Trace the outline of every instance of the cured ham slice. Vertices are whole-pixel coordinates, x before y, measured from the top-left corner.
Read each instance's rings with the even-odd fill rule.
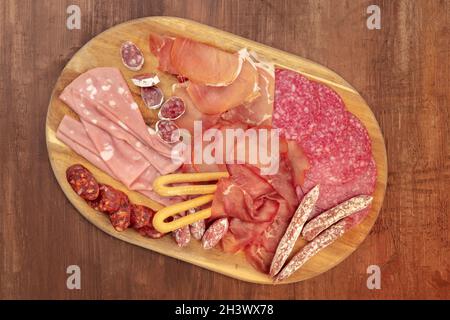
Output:
[[[258,86],[260,90],[260,95],[251,102],[231,109],[221,115],[222,119],[232,122],[241,122],[250,125],[256,126],[267,125],[271,125],[273,108],[274,94],[274,74],[272,70],[257,65],[258,75]]]
[[[249,102],[259,95],[258,78],[258,73],[255,67],[249,60],[245,60],[243,63],[242,69],[238,77],[230,85],[222,87],[214,87],[190,82],[187,87],[187,91],[192,100],[199,111],[205,114],[219,114],[245,103]]]
[[[204,114],[198,110],[196,106],[191,99],[186,90],[186,84],[185,83],[181,84],[175,84],[172,88],[173,95],[178,97],[183,100],[186,108],[185,112],[182,116],[175,120],[175,122],[179,128],[187,129],[193,135],[194,121],[201,121],[202,129],[205,130],[215,125],[219,119],[219,115],[208,115]]]
[[[158,59],[159,64],[158,68],[160,71],[169,73],[175,75],[179,73],[172,64],[171,61],[171,54],[174,38],[169,37],[165,36],[161,36],[155,33],[150,33],[149,40],[149,44],[150,50]]]
[[[283,235],[298,204],[298,200],[295,190],[292,177],[292,170],[286,156],[282,155],[280,159],[280,170],[276,175],[266,176],[260,175],[259,169],[253,166],[245,165],[231,165],[227,166],[230,176],[219,180],[212,206],[212,217],[230,217],[230,224],[229,231],[221,241],[221,246],[225,252],[236,252],[240,250],[244,250],[247,258],[254,267],[263,272],[267,272],[279,241]],[[253,212],[250,208],[256,208]]]
[[[241,70],[242,64],[242,58],[237,54],[230,53],[208,45],[190,39],[182,38],[176,38],[173,43],[171,53],[171,62],[173,66],[179,74],[198,84],[213,86],[227,86],[233,82],[238,76]]]

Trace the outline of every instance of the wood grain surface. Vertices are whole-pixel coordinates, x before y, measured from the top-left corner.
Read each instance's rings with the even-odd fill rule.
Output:
[[[0,151],[0,298],[56,298],[60,299],[113,298],[153,299],[158,298],[203,299],[262,298],[281,299],[342,298],[450,298],[449,184],[450,180],[449,118],[450,4],[445,1],[263,1],[257,0],[219,1],[0,1]],[[126,243],[106,235],[83,218],[67,200],[51,172],[45,144],[45,116],[51,91],[61,70],[79,48],[94,36],[120,22],[151,15],[165,15],[189,18],[318,62],[341,74],[367,101],[379,122],[386,141],[389,164],[388,190],[380,216],[372,231],[357,251],[332,270],[305,282],[277,287],[245,283]],[[79,4],[82,14],[81,30],[70,31],[65,27],[66,9],[69,4]],[[67,290],[66,285],[66,267],[73,264],[81,266],[82,290]],[[379,4],[382,16],[381,30],[368,30],[366,26],[367,8],[371,4]],[[381,290],[369,290],[366,285],[367,269],[371,264],[381,267]]]
[[[235,53],[243,47],[255,52],[259,57],[280,67],[296,70],[315,80],[326,84],[335,90],[341,96],[349,111],[356,115],[365,124],[372,143],[372,151],[377,168],[377,177],[371,210],[366,219],[356,227],[349,231],[341,238],[309,260],[301,269],[281,283],[298,282],[318,275],[334,267],[354,251],[366,237],[376,220],[385,195],[387,175],[387,163],[384,139],[378,124],[370,108],[354,88],[332,71],[311,61],[237,36],[190,20],[173,17],[163,17],[159,16],[131,20],[109,29],[92,39],[75,54],[63,70],[54,88],[47,113],[46,130],[46,139],[51,165],[59,184],[70,201],[86,219],[110,235],[145,248],[239,279],[255,283],[274,284],[273,280],[267,275],[256,271],[246,260],[243,252],[234,255],[224,253],[221,249],[203,250],[199,241],[192,241],[186,248],[180,249],[170,236],[155,240],[142,237],[135,230],[115,231],[107,217],[96,213],[90,206],[73,191],[66,179],[66,168],[76,163],[80,163],[90,169],[98,180],[121,189],[131,196],[134,203],[144,204],[157,211],[162,207],[136,192],[131,192],[123,185],[89,163],[56,138],[56,131],[63,117],[67,115],[78,118],[73,111],[58,98],[65,87],[82,73],[95,67],[109,66],[118,68],[122,72],[146,122],[153,126],[157,119],[157,111],[148,110],[140,97],[136,86],[130,80],[135,73],[124,67],[118,54],[120,46],[127,39],[143,49],[146,61],[141,73],[157,73],[161,80],[160,86],[165,93],[166,98],[171,96],[171,86],[177,82],[176,78],[157,71],[157,58],[148,53],[148,30],[164,35],[188,37]],[[302,240],[298,240],[296,252],[307,243]]]

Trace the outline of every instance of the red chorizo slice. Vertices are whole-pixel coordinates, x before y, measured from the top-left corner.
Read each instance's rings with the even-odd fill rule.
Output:
[[[115,189],[108,185],[103,184],[100,189],[100,199],[98,207],[100,211],[107,214],[111,214],[119,210],[124,203],[129,202],[127,195],[120,191]]]
[[[111,223],[116,230],[119,231],[123,231],[129,227],[130,226],[131,208],[131,204],[123,199],[122,198],[122,202],[120,206],[119,210],[109,215]]]
[[[66,177],[73,190],[82,198],[86,200],[94,200],[98,198],[99,194],[99,185],[94,177],[90,171],[80,164],[77,164],[70,167],[66,170]]]
[[[142,205],[132,205],[131,216],[130,223],[131,221],[131,226],[136,229],[137,229],[150,225],[154,214],[154,211],[147,207]]]

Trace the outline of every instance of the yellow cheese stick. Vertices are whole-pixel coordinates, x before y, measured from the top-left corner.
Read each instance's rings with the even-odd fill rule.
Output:
[[[153,190],[162,196],[192,195],[205,194],[210,194],[215,192],[217,187],[213,184],[209,185],[198,185],[176,186],[168,186],[166,185],[177,183],[212,181],[217,180],[221,178],[229,176],[228,172],[205,172],[203,173],[193,173],[171,174],[160,176],[155,179],[153,183]]]
[[[170,222],[165,222],[166,219],[174,215],[187,210],[193,208],[203,205],[213,200],[213,194],[201,196],[200,197],[171,205],[164,208],[156,212],[152,222],[155,229],[160,232],[165,233],[173,231],[187,225],[189,225],[197,221],[209,218],[211,215],[211,208],[204,209],[177,219]]]

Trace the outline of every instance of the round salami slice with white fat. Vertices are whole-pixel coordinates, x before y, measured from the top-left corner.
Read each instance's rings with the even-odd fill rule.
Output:
[[[202,238],[202,245],[204,249],[210,249],[217,245],[226,233],[228,231],[229,223],[227,218],[220,218],[213,222],[209,228],[207,229]]]
[[[175,143],[180,141],[180,135],[181,137],[180,131],[178,127],[173,121],[169,120],[159,120],[156,124],[155,126],[156,132],[161,139],[165,142],[170,143]]]
[[[161,89],[155,86],[151,86],[153,87],[141,87],[141,97],[143,100],[146,106],[150,109],[158,109],[164,101],[164,97],[163,93]]]
[[[145,74],[141,74],[133,76],[131,80],[133,83],[135,85],[142,88],[143,87],[151,87],[158,84],[160,81],[159,77],[155,74],[151,73],[143,73]]]
[[[144,63],[144,57],[141,51],[133,42],[129,41],[125,41],[121,46],[120,51],[123,64],[129,69],[133,71],[139,71],[142,67]]]
[[[167,120],[175,120],[179,118],[185,113],[186,109],[184,102],[181,98],[177,97],[172,97],[165,102],[164,103],[159,111],[158,116],[160,119]]]

